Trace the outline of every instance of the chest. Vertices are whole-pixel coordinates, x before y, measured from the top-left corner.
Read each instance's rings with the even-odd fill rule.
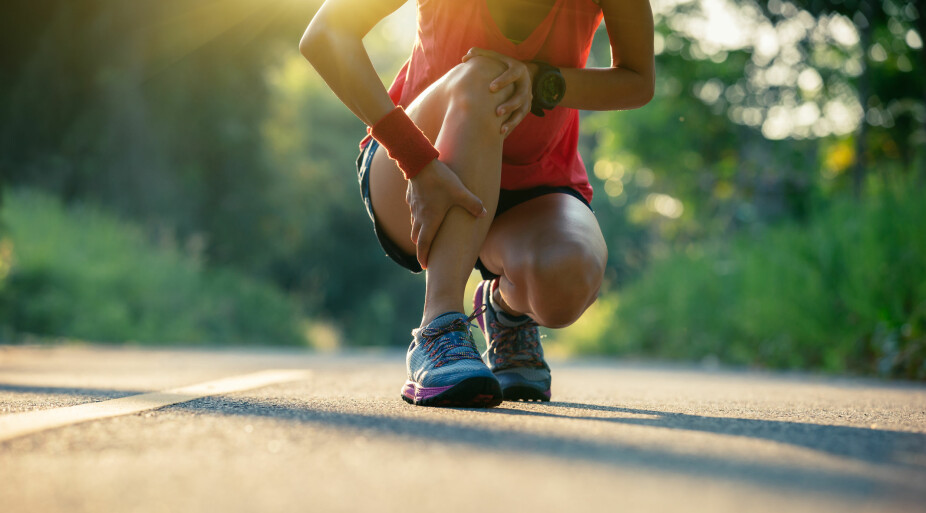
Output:
[[[485,0],[491,16],[500,30],[507,38],[516,42],[521,42],[528,38],[533,32],[547,17],[558,0]]]

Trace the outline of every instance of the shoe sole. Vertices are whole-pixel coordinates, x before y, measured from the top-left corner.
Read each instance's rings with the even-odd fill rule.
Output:
[[[430,388],[421,387],[415,382],[407,381],[402,391],[401,396],[404,401],[410,404],[421,406],[478,408],[489,408],[497,406],[503,401],[503,394],[497,379],[489,377],[473,377],[464,380],[450,387]]]
[[[521,385],[517,386],[510,386],[503,389],[504,401],[543,402],[549,402],[551,398],[551,394],[550,390],[544,391],[535,387]]]

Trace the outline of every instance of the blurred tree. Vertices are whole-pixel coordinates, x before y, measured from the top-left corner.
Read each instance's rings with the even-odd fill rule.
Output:
[[[357,343],[401,343],[417,320],[422,281],[395,268],[377,246],[358,198],[353,165],[363,126],[335,99],[296,52],[298,38],[320,1],[176,0],[121,2],[114,0],[10,1],[0,24],[0,183],[39,186],[66,199],[92,199],[141,221],[162,245],[178,244],[209,265],[229,264],[275,283],[303,301],[309,314],[332,319]],[[767,0],[656,0],[657,97],[645,108],[629,112],[583,114],[582,147],[596,191],[594,204],[610,246],[609,283],[622,285],[641,273],[651,258],[674,250],[697,253],[699,241],[719,240],[736,231],[761,232],[770,224],[808,218],[818,203],[864,184],[862,169],[883,178],[912,169],[926,169],[926,83],[922,45],[924,13],[919,5],[891,0]],[[385,83],[407,54],[407,26],[387,22],[366,40]],[[607,39],[600,30],[590,65],[608,65]]]
[[[627,235],[626,221],[643,227],[649,250],[663,253],[667,242],[681,249],[694,240],[715,237],[734,229],[787,219],[804,219],[817,198],[850,185],[860,192],[863,168],[877,169],[883,176],[912,169],[926,158],[926,102],[922,101],[926,84],[921,35],[912,24],[921,17],[914,6],[886,0],[879,2],[731,2],[724,0],[656,1],[657,96],[650,105],[637,111],[593,114],[585,119],[597,143],[595,174],[609,201],[598,205],[623,222],[608,225],[621,228],[611,235],[618,241]],[[640,261],[639,250],[611,255],[613,259]],[[606,46],[597,45],[597,62],[606,62]],[[633,269],[627,262],[611,262],[616,268]],[[870,31],[871,43],[863,40]]]
[[[263,201],[275,207],[266,218],[265,231],[260,238],[267,246],[261,253],[260,271],[301,297],[310,310],[333,320],[343,327],[350,339],[369,345],[383,345],[405,340],[410,328],[419,322],[423,282],[397,267],[383,253],[376,240],[368,217],[361,204],[354,162],[358,152],[358,143],[365,131],[365,126],[344,107],[300,55],[295,53],[269,74],[271,95],[266,118],[262,126],[264,155],[269,169],[271,187]]]
[[[144,222],[152,236],[168,246],[176,243],[213,266],[230,264],[272,281],[303,301],[310,314],[334,319],[357,343],[391,344],[407,338],[409,326],[416,324],[422,282],[394,268],[378,247],[358,196],[353,162],[364,126],[331,95],[297,51],[298,38],[321,1],[257,3],[245,0],[173,0],[126,3],[113,0],[74,0],[37,3],[14,0],[0,24],[4,66],[0,72],[0,97],[4,98],[0,134],[0,170],[4,181],[47,189],[66,199],[93,199]],[[384,76],[393,73],[410,49],[395,41],[398,26],[388,25],[384,35],[372,35],[371,47],[390,48],[373,56]]]
[[[918,267],[909,265],[922,244],[917,218],[916,182],[905,174],[926,172],[926,67],[922,56],[922,6],[890,0],[797,1],[664,0],[656,3],[657,97],[638,111],[589,114],[585,119],[589,147],[595,148],[596,208],[611,249],[611,267],[625,273],[620,294],[607,293],[590,317],[557,337],[588,350],[689,358],[719,358],[736,363],[840,369],[923,378],[924,283]],[[606,48],[598,45],[597,63],[606,62]],[[861,201],[843,201],[851,190]]]
[[[922,152],[926,142],[926,56],[921,48],[925,13],[914,2],[898,2],[894,0],[798,0],[792,3],[774,0],[761,4],[770,20],[775,23],[782,23],[795,16],[804,16],[808,13],[817,20],[817,26],[798,42],[803,53],[809,57],[809,65],[817,69],[830,67],[834,73],[855,76],[853,83],[863,114],[856,136],[856,161],[853,167],[853,189],[860,196],[864,183],[864,176],[871,162],[899,159],[903,169],[910,169],[918,151]],[[828,58],[818,58],[828,44],[854,42],[851,62],[848,66],[832,67],[836,62]],[[847,26],[850,19],[857,35],[853,37],[844,27],[838,33],[831,30],[823,39],[820,28],[828,25]],[[831,78],[826,85],[830,87],[840,80]]]

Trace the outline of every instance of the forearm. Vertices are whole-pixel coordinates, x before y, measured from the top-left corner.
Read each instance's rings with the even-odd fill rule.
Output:
[[[590,110],[621,110],[641,107],[652,99],[655,81],[655,69],[653,43],[654,24],[648,0],[599,0],[608,34],[611,53],[610,67],[601,69],[561,69],[566,83],[566,90],[561,105],[572,108]]]
[[[330,31],[315,35],[307,42],[305,38],[300,46],[302,52],[335,94],[354,114],[368,125],[371,126],[393,109],[394,105],[376,72],[360,39]]]
[[[379,77],[362,42],[363,33],[327,24],[318,15],[307,29],[300,43],[300,51],[313,66],[335,94],[354,114],[370,127],[393,109],[394,105]]]
[[[585,69],[565,68],[560,70],[566,82],[566,91],[560,105],[569,108],[600,111],[633,109],[641,107],[653,99],[654,81],[652,74],[639,73],[630,69],[618,68],[589,68]]]

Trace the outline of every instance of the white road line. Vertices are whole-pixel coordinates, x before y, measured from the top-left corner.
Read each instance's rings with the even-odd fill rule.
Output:
[[[131,414],[193,400],[208,396],[219,395],[304,379],[308,377],[310,371],[302,370],[267,370],[251,374],[236,376],[188,386],[103,401],[53,409],[19,413],[0,416],[0,442],[41,431],[89,421]]]

